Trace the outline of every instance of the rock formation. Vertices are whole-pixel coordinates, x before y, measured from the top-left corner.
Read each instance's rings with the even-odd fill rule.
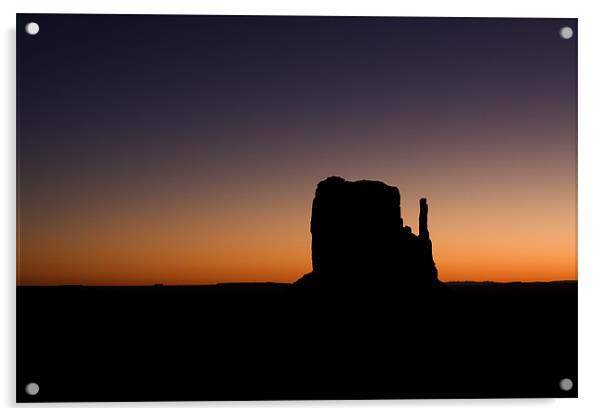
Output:
[[[313,271],[296,282],[301,285],[317,285],[335,288],[363,288],[391,286],[409,288],[428,288],[438,284],[437,273],[432,254],[432,245],[429,235],[427,219],[428,207],[426,199],[420,199],[419,235],[413,234],[410,227],[404,226],[400,213],[400,194],[398,189],[380,182],[366,180],[351,182],[338,177],[329,177],[318,184],[313,202],[311,222]]]

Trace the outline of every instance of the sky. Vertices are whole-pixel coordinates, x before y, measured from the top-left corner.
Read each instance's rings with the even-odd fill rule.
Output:
[[[311,270],[311,204],[317,182],[331,176],[378,180],[399,188],[403,221],[417,232],[419,197],[429,198],[429,230],[440,280],[543,281],[577,279],[577,19],[498,19],[187,16],[17,15],[17,98],[18,216],[17,283],[23,285],[86,284],[96,285],[179,284],[257,281],[292,282]],[[22,28],[32,20],[41,26],[36,36],[27,35]],[[564,40],[558,33],[563,26],[573,27],[574,38]]]

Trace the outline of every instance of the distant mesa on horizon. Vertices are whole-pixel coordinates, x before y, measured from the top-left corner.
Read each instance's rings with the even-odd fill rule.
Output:
[[[404,226],[401,215],[400,192],[397,188],[378,181],[348,181],[340,177],[332,176],[318,183],[313,201],[311,221],[312,247],[312,271],[296,281],[295,285],[319,286],[325,288],[362,289],[392,287],[405,290],[430,289],[441,286],[432,253],[432,245],[428,229],[428,207],[426,198],[420,199],[419,229],[416,236],[408,226]]]

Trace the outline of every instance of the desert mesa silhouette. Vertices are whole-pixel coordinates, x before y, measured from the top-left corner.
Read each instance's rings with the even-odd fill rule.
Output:
[[[349,290],[355,288],[376,288],[385,291],[392,287],[406,290],[435,288],[440,285],[432,253],[432,245],[428,229],[428,207],[426,198],[420,199],[419,231],[418,235],[413,234],[411,228],[404,225],[401,215],[400,193],[398,189],[378,181],[363,180],[352,182],[333,175],[318,184],[312,206],[311,225],[313,270],[297,281],[296,285],[310,285],[324,289],[343,288]]]
[[[381,399],[422,398],[544,397],[577,397],[577,282],[519,283],[440,283],[428,227],[428,204],[421,198],[418,235],[403,223],[399,189],[377,181],[350,181],[331,176],[318,184],[313,201],[310,228],[312,239],[312,271],[293,283],[244,283],[189,286],[73,287],[17,287],[17,398],[18,402],[79,401]],[[40,383],[40,393],[29,397],[21,387],[31,382]],[[571,378],[576,386],[570,391],[561,391],[557,385],[562,378]]]

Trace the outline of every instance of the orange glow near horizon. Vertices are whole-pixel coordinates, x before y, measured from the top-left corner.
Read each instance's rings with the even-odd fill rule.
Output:
[[[75,183],[73,188],[46,196],[55,202],[42,211],[37,207],[21,214],[19,241],[18,284],[27,285],[87,284],[94,285],[204,284],[222,282],[250,282],[255,281],[292,282],[311,270],[311,235],[309,231],[312,198],[316,182],[329,175],[323,171],[302,179],[289,176],[256,182],[252,177],[231,179],[221,188],[186,188],[177,195],[156,195],[152,187],[132,194],[125,188],[116,194],[82,197]],[[450,162],[441,157],[437,165],[443,173],[424,178],[414,171],[400,169],[393,163],[352,168],[343,164],[337,165],[337,173],[348,171],[347,180],[378,179],[401,188],[403,221],[417,231],[418,201],[422,195],[429,199],[429,225],[435,259],[441,281],[538,281],[577,279],[576,222],[576,174],[573,162],[549,159],[514,161],[512,172],[465,160]],[[545,168],[551,162],[557,167],[553,172]]]

